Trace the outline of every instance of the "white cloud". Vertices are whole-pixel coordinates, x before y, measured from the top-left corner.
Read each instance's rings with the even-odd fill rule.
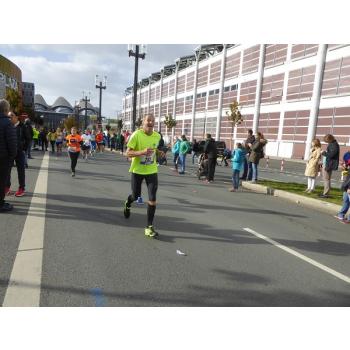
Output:
[[[98,106],[99,93],[95,86],[95,75],[108,76],[108,82],[107,89],[103,91],[102,102],[102,113],[106,116],[115,116],[116,112],[121,109],[122,99],[125,89],[133,84],[134,66],[134,58],[128,57],[127,45],[0,45],[0,52],[5,51],[5,55],[22,69],[23,81],[35,82],[35,92],[42,95],[48,104],[52,104],[57,97],[63,96],[72,104],[82,97],[82,92],[91,91],[91,104]],[[139,80],[154,72],[159,71],[161,67],[173,63],[177,57],[191,54],[197,45],[149,45],[146,60],[139,60]]]

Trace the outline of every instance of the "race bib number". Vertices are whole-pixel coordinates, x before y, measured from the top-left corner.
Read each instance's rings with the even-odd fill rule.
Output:
[[[155,153],[153,150],[152,154],[147,156],[145,155],[140,158],[140,164],[145,165],[150,165],[154,163],[154,159]]]

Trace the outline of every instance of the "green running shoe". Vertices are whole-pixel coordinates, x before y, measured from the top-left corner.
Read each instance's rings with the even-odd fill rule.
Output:
[[[153,238],[157,237],[158,235],[158,233],[154,230],[153,226],[149,226],[145,228],[145,236],[147,236]]]
[[[127,206],[128,201],[125,201],[124,208],[124,216],[125,218],[129,218],[130,216],[131,208]]]

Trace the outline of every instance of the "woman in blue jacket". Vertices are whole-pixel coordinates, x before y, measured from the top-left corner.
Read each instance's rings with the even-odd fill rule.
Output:
[[[230,190],[230,192],[234,192],[238,190],[239,186],[240,176],[240,172],[243,167],[245,154],[241,143],[236,143],[236,146],[234,151],[232,154],[231,162],[233,174],[232,175],[232,180],[233,186]]]
[[[174,165],[174,170],[178,171],[178,165],[180,149],[180,145],[181,141],[180,139],[176,137],[175,141],[172,148],[172,152],[174,155],[173,163]]]

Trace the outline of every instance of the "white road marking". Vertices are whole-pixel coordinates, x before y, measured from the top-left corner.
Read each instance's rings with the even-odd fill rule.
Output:
[[[44,237],[46,202],[48,175],[49,155],[47,152],[43,158],[27,217],[24,226],[22,234],[7,290],[4,299],[3,306],[11,307],[14,306],[40,306],[41,279]]]
[[[277,247],[293,255],[326,272],[348,283],[350,283],[350,277],[349,277],[334,270],[302,254],[298,253],[298,252],[283,245],[249,228],[244,228],[244,230],[254,235],[259,238],[264,240]]]

